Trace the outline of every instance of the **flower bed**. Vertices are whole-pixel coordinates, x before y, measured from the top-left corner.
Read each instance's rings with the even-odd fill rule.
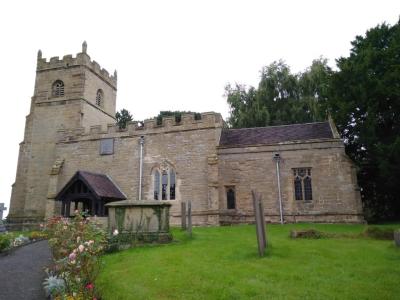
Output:
[[[49,242],[54,260],[54,266],[48,270],[48,278],[45,280],[44,285],[47,295],[55,299],[96,299],[96,291],[94,283],[100,268],[99,256],[103,253],[106,245],[106,232],[101,229],[95,221],[84,217],[76,211],[76,217],[72,219],[57,217],[50,219],[46,225],[46,231],[49,237]]]
[[[19,247],[44,239],[48,236],[44,232],[36,231],[31,232],[9,232],[0,234],[0,254],[4,255],[8,254],[12,251]]]

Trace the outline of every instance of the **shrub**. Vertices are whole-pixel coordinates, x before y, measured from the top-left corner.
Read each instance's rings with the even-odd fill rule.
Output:
[[[54,273],[65,282],[65,295],[56,295],[61,297],[68,296],[76,297],[77,294],[83,299],[93,299],[95,294],[94,281],[98,274],[100,266],[99,257],[105,248],[106,238],[106,234],[98,225],[95,221],[84,217],[76,212],[76,217],[72,219],[68,219],[60,217],[56,217],[49,220],[46,226],[46,231],[49,238],[49,243],[55,260]]]
[[[28,237],[29,237],[30,240],[36,240],[45,239],[47,238],[47,234],[44,232],[37,231],[33,231],[31,232],[30,232]]]
[[[1,252],[9,248],[12,244],[12,236],[9,234],[5,233],[0,235],[0,252]]]
[[[369,226],[365,229],[364,234],[367,238],[368,237],[381,240],[393,240],[394,238],[394,229],[389,227],[388,227]]]

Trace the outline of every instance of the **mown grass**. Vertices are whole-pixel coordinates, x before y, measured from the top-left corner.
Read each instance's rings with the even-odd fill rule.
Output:
[[[210,227],[194,228],[194,235],[192,240],[177,228],[172,231],[176,241],[168,245],[146,246],[107,255],[103,258],[104,265],[96,284],[104,299],[268,299],[400,299],[400,249],[395,247],[393,241],[386,241],[360,238],[289,239],[289,231],[295,229],[314,228],[321,231],[336,233],[350,233],[356,235],[364,230],[364,225],[300,224],[268,225],[267,230],[270,245],[267,256],[258,258],[255,231],[255,227],[251,225],[224,227]]]

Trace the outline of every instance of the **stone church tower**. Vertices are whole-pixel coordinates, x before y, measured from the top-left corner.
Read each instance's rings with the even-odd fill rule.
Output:
[[[87,45],[85,41],[82,45],[82,51],[75,56],[65,55],[61,60],[57,57],[53,57],[47,62],[39,49],[37,60],[37,66],[34,93],[31,99],[30,111],[26,119],[24,138],[20,145],[16,180],[12,187],[12,191],[9,217],[10,222],[15,223],[37,222],[52,214],[54,210],[54,193],[50,178],[51,173],[57,171],[64,161],[56,156],[57,131],[64,128],[87,128],[93,125],[100,125],[105,126],[109,123],[115,123],[117,80],[116,70],[112,76],[96,62],[91,60],[87,52]],[[42,195],[47,195],[47,199]]]

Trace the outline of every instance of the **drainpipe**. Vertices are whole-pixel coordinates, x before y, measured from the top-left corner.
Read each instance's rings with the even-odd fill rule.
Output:
[[[142,185],[143,167],[143,150],[144,140],[144,136],[141,136],[139,142],[140,146],[140,150],[139,173],[139,193],[138,200],[142,200]]]
[[[276,153],[273,158],[273,159],[276,163],[277,182],[278,186],[278,197],[279,201],[280,217],[280,223],[282,224],[284,223],[283,216],[282,196],[281,192],[280,173],[280,162],[281,158],[279,153]]]

